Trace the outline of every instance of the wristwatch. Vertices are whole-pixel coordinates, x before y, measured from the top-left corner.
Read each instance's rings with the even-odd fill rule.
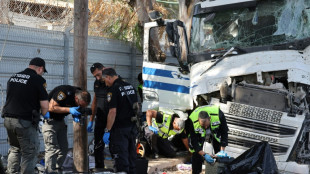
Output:
[[[106,127],[104,130],[105,133],[110,132],[110,129],[109,131]]]

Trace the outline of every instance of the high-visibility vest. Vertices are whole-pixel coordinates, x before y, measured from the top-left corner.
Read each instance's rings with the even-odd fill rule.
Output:
[[[198,118],[200,112],[203,111],[207,112],[210,117],[211,132],[217,141],[220,142],[220,137],[219,139],[216,135],[216,132],[220,125],[219,114],[219,107],[217,106],[202,106],[197,108],[191,113],[191,114],[189,117],[193,123],[194,130],[197,135],[200,135],[201,138],[205,138],[206,134],[206,130],[202,127],[201,127],[199,123]],[[190,146],[190,151],[195,153],[194,148],[193,150]],[[202,146],[202,145],[199,141],[199,145]],[[189,137],[190,139],[190,134]]]
[[[162,113],[163,117],[163,122],[161,123],[157,123],[155,118],[152,119],[152,126],[158,128],[158,135],[163,138],[168,138],[170,136],[178,134],[182,132],[183,130],[183,129],[178,131],[173,129],[169,130],[169,127],[171,123],[172,119],[173,112],[168,112],[170,113],[163,111],[158,111]]]

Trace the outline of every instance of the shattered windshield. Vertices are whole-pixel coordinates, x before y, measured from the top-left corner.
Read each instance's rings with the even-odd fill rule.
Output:
[[[256,7],[228,10],[221,12],[211,13],[199,15],[193,17],[191,35],[190,52],[193,53],[208,52],[226,50],[232,47],[249,47],[270,45],[281,44],[310,37],[310,0],[261,0]]]

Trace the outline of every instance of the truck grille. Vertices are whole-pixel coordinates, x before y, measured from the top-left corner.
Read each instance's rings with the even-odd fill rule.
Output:
[[[241,139],[237,137],[235,137],[229,136],[228,143],[231,145],[235,145],[248,149],[250,148],[259,142],[261,141],[255,141],[248,139]],[[288,153],[287,152],[289,147],[285,145],[269,143],[273,153],[282,154]]]
[[[231,103],[230,107],[229,108],[229,114],[247,118],[265,121],[268,122],[276,123],[280,123],[283,113],[278,111],[251,106],[243,104],[235,103]]]
[[[253,120],[248,119],[244,119],[240,118],[234,116],[226,115],[226,118],[227,124],[234,126],[232,127],[237,127],[241,129],[250,130],[251,132],[255,132],[260,133],[273,135],[271,136],[275,137],[279,137],[294,136],[296,130],[297,129],[289,126],[285,126],[277,124],[270,124]]]

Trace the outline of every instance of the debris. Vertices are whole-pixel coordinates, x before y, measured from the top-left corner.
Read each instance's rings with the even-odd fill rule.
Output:
[[[185,170],[190,171],[192,170],[192,165],[190,164],[178,164],[177,167],[178,170],[181,171],[187,171]]]

